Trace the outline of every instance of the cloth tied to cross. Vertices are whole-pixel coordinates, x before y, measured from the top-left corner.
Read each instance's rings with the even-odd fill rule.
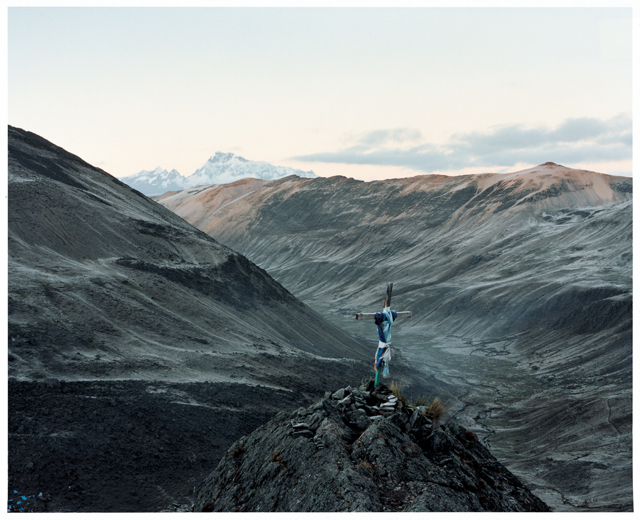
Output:
[[[379,341],[374,360],[374,366],[376,370],[379,370],[383,364],[383,377],[389,377],[389,364],[391,357],[390,343],[391,339],[391,326],[397,317],[397,313],[391,310],[389,306],[384,307],[382,312],[375,313],[375,322],[378,329]]]

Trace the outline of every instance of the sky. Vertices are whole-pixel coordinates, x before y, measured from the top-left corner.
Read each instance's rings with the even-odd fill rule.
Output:
[[[567,166],[617,175],[632,175],[632,8],[559,8],[385,8],[95,7],[8,7],[8,124],[32,131],[118,177],[160,167],[189,176],[217,151],[235,153],[247,159],[308,170],[322,176],[342,175],[369,180],[437,173],[451,175],[470,173],[516,171],[549,161]]]

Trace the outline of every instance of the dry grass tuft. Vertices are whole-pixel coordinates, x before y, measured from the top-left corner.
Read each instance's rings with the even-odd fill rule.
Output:
[[[436,397],[431,401],[429,397],[419,396],[411,403],[406,395],[402,392],[400,384],[394,381],[389,386],[392,393],[407,406],[409,406],[414,409],[418,407],[423,407],[423,412],[425,416],[436,422],[438,422],[450,408],[447,404],[442,402],[439,397]]]
[[[409,403],[408,402],[408,400],[405,394],[401,391],[401,387],[400,384],[394,381],[390,385],[390,389],[394,396],[405,404]]]
[[[275,449],[273,453],[272,461],[277,462],[282,468],[286,467],[286,462],[285,462],[280,454],[278,449]]]
[[[425,407],[424,414],[429,418],[437,423],[448,410],[447,406],[441,402],[439,397],[435,397],[431,403],[431,404]]]
[[[231,454],[233,458],[237,458],[239,456],[244,452],[244,448],[242,444],[240,444],[236,446],[236,447],[232,452],[232,454]]]
[[[466,429],[465,432],[465,438],[470,441],[477,441],[478,439],[477,435],[472,431],[468,429]]]
[[[420,396],[414,400],[412,404],[412,408],[416,408],[420,406],[426,407],[430,404],[427,398],[423,396]]]

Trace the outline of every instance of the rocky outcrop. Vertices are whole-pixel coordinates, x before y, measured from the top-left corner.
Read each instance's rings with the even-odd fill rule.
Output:
[[[459,426],[455,421],[442,426],[427,417],[424,407],[410,408],[384,385],[374,391],[370,381],[368,386],[342,388],[313,405],[289,414],[282,412],[269,422],[235,443],[228,451],[216,469],[199,487],[193,511],[233,511],[256,512],[292,511],[301,512],[386,511],[548,511],[549,507],[529,491],[526,486],[495,459],[472,431]]]

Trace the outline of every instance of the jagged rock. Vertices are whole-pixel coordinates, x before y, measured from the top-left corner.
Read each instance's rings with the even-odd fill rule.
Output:
[[[232,511],[255,512],[280,511],[319,512],[360,511],[549,511],[549,507],[529,491],[522,482],[497,461],[472,432],[455,424],[439,425],[418,412],[406,407],[382,416],[369,416],[364,408],[346,410],[335,401],[349,393],[343,388],[308,408],[297,410],[288,416],[282,413],[233,445],[215,470],[198,488],[192,511]],[[303,416],[309,427],[307,436],[291,436],[291,424],[297,424]],[[383,395],[390,393],[383,385],[376,393]]]

